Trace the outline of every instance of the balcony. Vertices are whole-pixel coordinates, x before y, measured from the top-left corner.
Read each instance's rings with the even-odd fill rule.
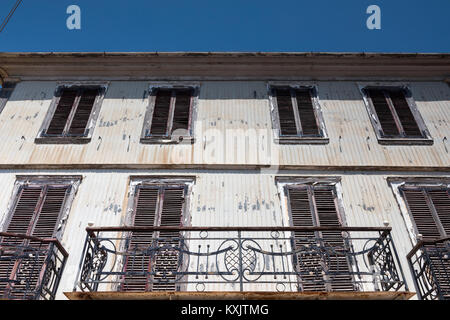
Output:
[[[53,238],[45,239],[19,234],[0,232],[0,299],[23,300],[54,300],[55,296],[68,255],[58,240]]]
[[[450,300],[450,238],[443,238],[435,240],[420,240],[407,257],[408,261],[413,277],[417,293],[419,299],[426,300]]]
[[[74,290],[64,294],[71,299],[407,299],[413,295],[408,291],[389,228],[321,227],[143,227],[106,227],[102,228],[87,228],[87,236]]]

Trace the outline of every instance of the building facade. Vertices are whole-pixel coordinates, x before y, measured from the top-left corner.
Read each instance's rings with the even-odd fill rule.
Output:
[[[220,293],[235,297],[301,299],[307,297],[397,299],[401,298],[440,299],[450,298],[450,267],[448,239],[450,232],[450,54],[222,53],[1,53],[0,138],[0,295],[7,299],[146,298],[199,295],[218,298]]]

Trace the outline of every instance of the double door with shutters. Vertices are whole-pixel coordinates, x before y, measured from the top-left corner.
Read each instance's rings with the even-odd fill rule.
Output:
[[[42,239],[55,237],[58,231],[63,209],[71,189],[71,185],[24,184],[20,187],[11,213],[3,231],[7,233],[36,237]],[[39,279],[45,263],[46,253],[49,245],[37,240],[13,236],[5,236],[0,239],[2,246],[2,260],[0,260],[0,298],[21,298],[30,299],[35,298],[35,291],[39,283]]]
[[[416,233],[422,235],[423,240],[433,241],[444,238],[450,237],[450,193],[449,188],[438,186],[405,186],[400,189],[407,205],[408,210],[415,226]],[[448,257],[449,240],[446,242],[439,242],[435,244],[424,244],[424,248],[427,252],[429,256],[431,269],[439,285],[444,298],[450,299],[450,259],[441,258],[447,254]]]
[[[341,231],[294,231],[293,249],[297,251],[293,263],[298,274],[299,286],[299,291],[355,291],[351,273],[351,266],[345,252],[347,247]],[[321,226],[332,227],[341,227],[342,225],[336,201],[337,197],[334,186],[306,185],[288,185],[285,190],[288,198],[289,213],[291,225],[297,227],[317,227]]]
[[[133,231],[127,240],[126,247],[127,256],[124,263],[123,272],[123,280],[120,287],[120,291],[174,291],[180,289],[177,272],[182,265],[182,257],[179,250],[185,245],[182,235],[179,231]],[[134,206],[132,218],[132,225],[136,227],[179,227],[183,225],[185,196],[187,188],[184,184],[173,184],[169,185],[140,185],[136,187]]]

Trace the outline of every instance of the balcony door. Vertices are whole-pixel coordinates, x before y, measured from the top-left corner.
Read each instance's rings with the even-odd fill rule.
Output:
[[[341,231],[315,231],[317,232],[301,231],[294,231],[293,249],[298,251],[293,262],[294,268],[298,273],[299,291],[355,291],[351,274],[352,269],[345,253],[347,247]],[[289,216],[291,226],[300,227],[341,227],[342,225],[336,201],[337,197],[334,186],[326,185],[295,185],[286,185],[285,190],[288,200]]]
[[[177,277],[176,273],[180,266],[180,253],[177,249],[183,247],[180,231],[162,231],[158,232],[145,230],[131,233],[127,240],[126,248],[127,254],[124,265],[123,274],[123,279],[120,290],[125,291],[175,291],[180,289],[176,281]],[[132,217],[132,225],[136,227],[155,227],[159,226],[172,227],[178,227],[183,226],[185,206],[185,195],[188,187],[184,184],[153,184],[149,185],[138,185],[135,190],[134,207]]]
[[[450,237],[450,189],[442,186],[405,186],[400,189],[405,201],[410,215],[413,221],[416,233],[422,235],[422,239],[433,241],[438,239]],[[450,276],[449,272],[450,268],[450,259],[442,259],[439,252],[441,249],[446,255],[450,241],[438,243],[435,245],[424,245],[429,255],[432,270],[440,287],[442,294],[447,297],[450,297],[450,284],[448,280]]]
[[[71,185],[26,184],[19,188],[14,205],[4,229],[6,233],[37,237],[41,239],[56,237],[63,209],[71,189]],[[41,270],[45,262],[47,246],[38,240],[26,239],[11,235],[0,238],[0,244],[3,258],[0,262],[0,297],[30,299],[34,298],[35,290],[38,284]]]

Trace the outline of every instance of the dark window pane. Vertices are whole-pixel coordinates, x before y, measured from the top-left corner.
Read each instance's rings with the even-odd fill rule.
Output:
[[[400,133],[397,127],[392,113],[389,107],[388,103],[382,90],[370,89],[368,92],[373,104],[381,126],[383,131],[383,136],[399,136]]]
[[[90,117],[95,100],[98,94],[99,89],[89,89],[83,91],[77,108],[69,130],[69,134],[76,135],[84,135],[88,121]]]
[[[170,108],[171,94],[171,90],[158,90],[156,96],[155,103],[151,125],[150,132],[151,135],[166,135],[168,121]]]
[[[46,133],[52,135],[62,135],[69,116],[73,106],[75,100],[77,95],[77,89],[64,89],[61,95],[59,102],[49,126]]]
[[[407,102],[405,98],[404,92],[400,90],[396,90],[394,91],[390,91],[390,96],[397,114],[399,118],[405,132],[407,136],[416,137],[421,137],[422,134],[411,111],[410,107]]]
[[[296,97],[298,108],[300,120],[302,128],[303,135],[319,135],[319,129],[317,125],[317,122],[311,97],[309,90],[296,90]]]
[[[172,132],[178,129],[188,130],[189,126],[190,109],[191,103],[192,90],[176,90],[176,98],[174,115],[173,119]]]
[[[293,111],[291,95],[290,90],[286,89],[276,89],[275,93],[277,101],[278,110],[280,126],[281,135],[297,135],[297,130],[295,120],[295,116]]]

